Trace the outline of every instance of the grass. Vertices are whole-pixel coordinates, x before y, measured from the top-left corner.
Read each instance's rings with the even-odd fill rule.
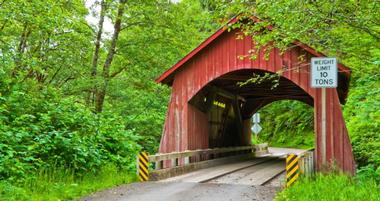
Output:
[[[314,145],[310,145],[296,144],[289,143],[285,144],[281,143],[272,142],[268,145],[271,147],[287,148],[302,149],[306,150],[310,149],[314,147]]]
[[[368,201],[380,201],[380,186],[373,180],[360,180],[356,178],[350,178],[344,175],[322,175],[320,174],[313,178],[302,178],[294,185],[277,194],[275,201],[310,201],[314,200],[323,201],[359,201],[363,200]]]
[[[89,173],[79,178],[75,177],[70,171],[65,170],[43,171],[32,177],[27,178],[25,181],[16,183],[7,181],[0,181],[0,201],[20,201],[24,200],[33,201],[47,201],[70,200],[76,199],[90,194],[93,192],[122,184],[129,183],[136,180],[135,175],[125,171],[120,171],[113,165],[106,165],[102,170],[97,173]]]
[[[252,140],[252,144],[258,144],[268,142],[270,147],[294,148],[303,149],[309,149],[314,147],[314,134],[312,133],[308,133],[303,136],[299,135],[292,136],[284,134],[278,136],[278,140],[277,138],[273,139],[261,139],[260,136],[252,135],[251,142]]]

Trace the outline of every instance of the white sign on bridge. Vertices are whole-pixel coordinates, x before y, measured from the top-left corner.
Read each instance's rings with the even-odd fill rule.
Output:
[[[263,128],[259,125],[260,121],[260,113],[255,113],[252,117],[253,126],[251,128],[252,132],[256,134],[257,135],[262,129]]]
[[[257,135],[262,129],[262,127],[258,124],[257,123],[253,124],[253,126],[251,128],[252,132],[253,132]]]
[[[337,80],[338,75],[337,68],[337,62],[336,58],[331,58],[317,57],[311,59],[311,87],[316,88],[333,88],[337,87],[338,83],[338,78]]]
[[[252,122],[255,123],[260,123],[260,113],[255,113],[252,117]]]

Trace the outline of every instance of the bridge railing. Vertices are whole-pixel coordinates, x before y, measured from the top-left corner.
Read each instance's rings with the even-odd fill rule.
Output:
[[[149,162],[154,162],[156,171],[164,167],[164,161],[171,161],[171,168],[182,165],[186,165],[190,163],[190,157],[194,157],[194,161],[201,161],[205,159],[213,159],[223,157],[230,155],[249,153],[253,152],[256,148],[253,146],[242,146],[238,147],[229,147],[209,149],[189,150],[184,151],[180,152],[162,153],[149,156]]]
[[[298,162],[300,170],[300,173],[306,176],[310,176],[314,174],[315,170],[314,161],[314,148],[303,153],[299,156],[299,162]]]
[[[268,154],[268,149],[267,144],[263,144],[259,145],[244,146],[234,147],[226,147],[209,149],[189,150],[184,151],[180,152],[162,153],[157,154],[148,156],[148,162],[152,164],[151,168],[152,170],[149,176],[151,180],[158,180],[182,174],[198,169],[210,167],[215,165],[222,164],[233,161],[246,160],[255,157],[259,157]]]

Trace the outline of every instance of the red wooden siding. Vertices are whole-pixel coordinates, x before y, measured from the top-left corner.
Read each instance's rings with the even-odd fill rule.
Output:
[[[321,169],[321,154],[320,147],[321,141],[320,137],[321,129],[321,89],[310,88],[309,69],[310,58],[314,56],[309,52],[314,51],[300,45],[295,47],[287,51],[282,55],[278,49],[273,49],[269,55],[269,59],[265,59],[263,51],[260,51],[256,60],[252,60],[247,57],[241,60],[237,57],[247,54],[249,50],[254,48],[250,37],[246,37],[241,40],[237,40],[237,31],[233,32],[221,32],[218,36],[198,50],[184,61],[179,61],[180,65],[166,72],[159,80],[165,83],[172,85],[172,92],[160,147],[160,152],[168,152],[200,149],[209,147],[209,124],[207,115],[190,104],[189,101],[199,92],[212,81],[216,80],[222,76],[232,72],[237,72],[246,69],[265,71],[275,73],[279,71],[284,70],[283,76],[301,89],[314,100],[315,117],[316,151],[317,168]],[[328,114],[327,121],[327,161],[333,161],[346,172],[354,174],[354,162],[350,142],[340,106],[339,96],[345,97],[347,90],[339,95],[336,89],[327,89],[327,97],[328,102],[327,107]],[[244,142],[250,142],[249,122],[246,119],[243,124],[244,135]],[[284,98],[278,97],[252,107],[252,111],[256,110],[269,103]],[[345,76],[348,77],[347,68],[340,66],[340,71],[345,70]],[[300,55],[305,57],[304,61],[299,60]],[[286,99],[298,99],[288,97]]]

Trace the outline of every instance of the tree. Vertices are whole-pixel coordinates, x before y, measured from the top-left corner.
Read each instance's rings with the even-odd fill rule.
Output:
[[[120,72],[117,76],[110,79],[104,105],[104,111],[111,111],[115,113],[123,115],[128,121],[126,128],[136,129],[134,131],[145,138],[141,142],[147,150],[155,152],[159,141],[163,123],[165,117],[169,95],[169,87],[158,85],[154,81],[159,75],[194,48],[204,39],[209,36],[216,27],[211,20],[210,14],[202,8],[198,1],[190,0],[185,0],[176,4],[165,1],[138,1],[128,2],[128,9],[125,10],[125,16],[116,49],[115,57],[111,66],[111,72]],[[105,44],[109,44],[106,39]]]
[[[108,49],[108,53],[105,61],[103,67],[103,72],[102,74],[104,84],[99,88],[101,89],[96,93],[96,100],[95,111],[100,113],[103,109],[104,100],[109,82],[109,80],[113,75],[113,77],[117,75],[115,73],[110,76],[110,67],[112,63],[114,57],[116,46],[119,36],[121,29],[122,17],[123,17],[126,1],[127,0],[120,0],[118,6],[117,13],[114,25],[114,30],[111,41],[110,40],[110,45]]]
[[[108,88],[112,79],[120,75],[127,69],[129,73],[138,66],[140,67],[147,67],[151,71],[145,71],[137,76],[148,78],[150,83],[160,71],[158,67],[162,67],[168,65],[168,61],[172,62],[178,59],[178,55],[182,55],[192,47],[201,39],[205,37],[205,33],[209,32],[213,28],[207,27],[209,23],[198,23],[209,20],[197,1],[186,1],[176,4],[166,1],[161,0],[159,1],[136,1],[124,3],[123,13],[119,12],[122,4],[119,2],[118,10],[116,13],[111,9],[118,6],[113,2],[102,1],[99,19],[97,36],[95,42],[95,46],[92,63],[92,76],[95,83],[91,85],[95,88],[91,90],[95,97],[95,112],[102,112],[106,96],[109,95]],[[112,39],[102,38],[101,30],[105,15],[114,20],[114,31]],[[98,74],[99,70],[97,67],[98,62],[104,63],[100,74]],[[184,16],[178,11],[187,12],[192,15]],[[125,75],[115,80],[116,84],[121,79],[125,79]],[[180,54],[173,55],[174,51],[180,51]],[[147,80],[139,79],[142,83]],[[202,16],[207,18],[201,20]],[[189,38],[190,33],[193,37]],[[195,22],[199,24],[191,24]],[[186,43],[182,42],[186,39]],[[100,44],[104,44],[103,48]]]
[[[97,75],[97,70],[99,57],[101,38],[102,40],[103,29],[105,14],[107,9],[107,5],[105,0],[102,0],[100,4],[101,5],[100,12],[99,20],[98,25],[98,29],[96,35],[95,43],[95,47],[92,60],[92,65],[91,74],[93,82],[95,80]],[[87,99],[87,105],[89,105],[91,100],[92,105],[93,103],[94,105],[95,96],[97,93],[97,87],[95,86],[94,85],[92,91],[89,92]]]
[[[28,2],[18,0],[14,1],[3,1],[1,6],[0,19],[0,50],[2,57],[1,63],[5,71],[12,77],[11,85],[31,79],[36,80],[38,83],[46,85],[54,85],[60,87],[67,84],[71,80],[78,78],[81,74],[80,68],[87,58],[87,51],[89,47],[89,40],[83,36],[89,34],[89,29],[85,26],[86,22],[84,18],[87,12],[86,8],[82,5],[81,1],[72,1],[70,4],[65,1],[32,1]],[[71,41],[76,41],[75,46]]]

